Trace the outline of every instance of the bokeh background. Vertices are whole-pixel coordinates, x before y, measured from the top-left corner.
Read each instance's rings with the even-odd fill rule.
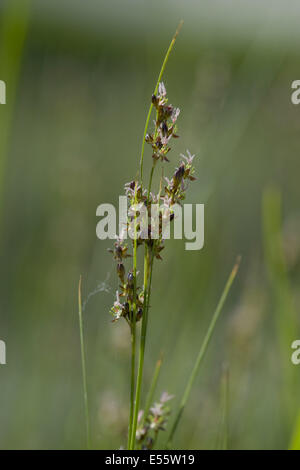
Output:
[[[109,312],[117,285],[108,243],[96,239],[96,207],[105,201],[116,204],[126,182],[136,176],[143,129],[149,102],[164,53],[180,19],[185,22],[163,77],[172,103],[180,107],[179,138],[171,155],[170,173],[187,147],[196,157],[198,180],[190,187],[188,202],[205,203],[205,248],[198,252],[184,251],[184,242],[171,240],[164,252],[164,261],[155,266],[145,369],[144,397],[157,359],[163,353],[163,362],[157,396],[163,389],[175,395],[173,406],[177,405],[224,284],[237,255],[242,254],[242,264],[195,385],[174,442],[175,448],[198,449],[220,448],[224,439],[224,366],[229,369],[228,447],[232,449],[282,449],[300,447],[300,366],[291,365],[291,342],[300,338],[299,317],[300,237],[299,187],[300,109],[291,103],[291,82],[300,78],[300,58],[299,1],[261,1],[215,1],[70,0],[9,0],[0,2],[0,78],[7,82],[7,104],[0,107],[0,242],[1,262],[0,285],[0,336],[7,344],[7,366],[0,366],[0,448],[85,448],[85,436],[77,304],[78,279],[83,275],[84,323],[93,447],[113,450],[125,444],[128,412],[130,348],[127,324],[112,324]],[[151,158],[148,149],[145,157],[148,169]]]

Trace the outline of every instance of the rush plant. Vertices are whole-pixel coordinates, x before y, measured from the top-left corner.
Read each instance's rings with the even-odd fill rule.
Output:
[[[144,409],[140,409],[146,342],[149,318],[155,314],[150,308],[153,269],[156,261],[162,262],[162,252],[165,246],[164,231],[164,222],[174,220],[175,214],[174,208],[184,200],[190,183],[195,180],[195,170],[193,164],[194,156],[188,151],[180,156],[179,162],[169,178],[164,176],[165,166],[169,164],[172,139],[178,139],[177,124],[180,110],[169,102],[166,89],[162,79],[166,65],[182,24],[181,22],[167,50],[151,99],[143,136],[138,176],[124,186],[128,207],[128,219],[110,251],[116,263],[116,273],[120,284],[115,301],[111,309],[112,321],[126,321],[130,329],[131,343],[130,404],[127,448],[131,450],[138,449],[152,449],[155,445],[159,431],[166,430],[171,409],[169,403],[173,396],[163,392],[158,403],[151,405],[161,365],[161,359],[157,364]],[[166,447],[171,447],[173,437],[185,407],[193,384],[203,359],[217,321],[237,271],[237,263],[229,277],[199,352],[166,442]],[[145,143],[151,148],[152,165],[146,186],[144,182],[144,163]],[[148,237],[142,237],[140,232],[139,210],[146,207],[148,222]],[[88,431],[88,414],[83,337],[81,333],[84,397]],[[158,176],[158,189],[156,193],[151,190],[156,172]],[[153,224],[153,204],[158,208],[157,224]],[[143,278],[140,282],[141,275],[137,269],[138,263],[138,254],[141,259]],[[130,230],[135,235],[128,241],[124,234]],[[154,111],[153,127],[149,130],[150,119]],[[82,334],[82,321],[80,325]]]

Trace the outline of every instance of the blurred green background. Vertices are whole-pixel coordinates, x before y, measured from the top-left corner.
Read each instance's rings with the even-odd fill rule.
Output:
[[[300,109],[291,103],[291,82],[300,78],[300,3],[277,1],[211,1],[71,0],[12,0],[0,2],[0,79],[7,82],[7,105],[0,105],[0,206],[1,296],[0,337],[7,345],[7,366],[0,366],[0,448],[85,448],[85,437],[77,305],[77,283],[82,273],[84,299],[89,298],[84,314],[89,396],[94,447],[115,449],[126,442],[129,395],[130,348],[127,324],[112,324],[109,312],[118,284],[107,248],[112,244],[96,239],[96,207],[105,201],[116,204],[126,182],[136,176],[142,135],[148,106],[163,56],[180,19],[185,22],[163,78],[172,104],[180,107],[179,136],[166,172],[171,172],[185,148],[196,154],[197,181],[190,187],[188,202],[205,203],[205,248],[198,252],[184,251],[184,242],[172,240],[164,251],[164,261],[155,265],[145,369],[145,394],[157,359],[162,352],[164,358],[158,390],[175,394],[174,407],[180,398],[218,298],[237,255],[242,254],[242,264],[173,444],[176,448],[197,449],[219,448],[222,431],[222,371],[226,363],[229,368],[228,448],[236,449],[277,449],[300,446],[299,393],[300,366],[291,365],[291,342],[300,338],[299,317],[300,237],[299,187]],[[146,148],[147,169],[152,158]]]

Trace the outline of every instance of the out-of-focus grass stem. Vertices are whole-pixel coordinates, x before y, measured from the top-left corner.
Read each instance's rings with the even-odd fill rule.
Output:
[[[14,110],[15,108],[15,100],[19,82],[21,64],[23,56],[24,46],[28,28],[31,0],[6,0],[2,8],[2,15],[0,29],[0,48],[1,80],[5,80],[7,96],[6,99],[6,104],[0,106],[0,186],[1,190],[0,197],[0,216],[2,210],[3,182],[5,178],[5,169]]]
[[[228,450],[229,421],[229,369],[228,365],[223,365],[223,371],[221,379],[221,413],[220,437],[219,448],[222,450]]]
[[[155,368],[150,387],[147,397],[144,412],[143,421],[144,419],[144,422],[148,415],[150,407],[153,401],[154,396],[156,389],[157,384],[160,373],[162,362],[162,358],[160,358],[157,362]]]
[[[84,339],[83,328],[82,311],[82,307],[81,284],[81,277],[80,275],[78,290],[78,302],[79,322],[80,338],[81,352],[82,374],[83,387],[84,401],[85,416],[86,426],[86,434],[87,448],[91,450],[90,427],[89,413],[88,398],[87,387],[86,364],[85,356]]]
[[[236,276],[239,267],[240,261],[239,257],[230,274],[215,311],[210,324],[199,352],[195,363],[190,376],[183,394],[183,396],[172,427],[167,441],[167,448],[171,445],[174,435],[182,415],[190,394],[193,385],[206,352],[219,317],[233,282]]]

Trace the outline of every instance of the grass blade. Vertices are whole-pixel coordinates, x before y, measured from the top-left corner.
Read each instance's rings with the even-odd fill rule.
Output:
[[[210,324],[199,352],[195,363],[185,389],[181,402],[172,427],[169,436],[167,443],[168,448],[172,442],[175,432],[177,428],[185,407],[200,366],[207,350],[209,344],[218,319],[229,292],[238,270],[240,262],[240,257],[238,257],[237,261],[230,274],[224,289],[217,306]]]
[[[228,365],[224,365],[221,380],[221,417],[219,439],[216,447],[220,450],[228,450],[228,444],[229,426],[228,422],[229,414],[229,369]]]
[[[298,415],[294,430],[293,434],[289,448],[289,450],[300,450],[300,413],[299,411]]]
[[[83,385],[84,399],[85,418],[86,424],[86,432],[87,448],[91,450],[90,431],[89,415],[88,398],[87,390],[86,369],[85,353],[84,342],[83,328],[82,313],[82,308],[81,285],[81,277],[80,275],[78,290],[78,300],[79,322],[80,338],[81,352],[82,374]]]
[[[144,421],[147,417],[149,412],[149,410],[153,401],[154,396],[159,376],[162,363],[162,358],[161,358],[157,361],[154,372],[149,391],[147,397],[144,412]]]
[[[181,20],[173,37],[171,41],[163,61],[159,74],[154,91],[153,93],[156,94],[158,89],[159,84],[161,80],[167,63],[171,52],[174,46],[177,37],[183,24],[183,20]],[[153,103],[151,102],[147,116],[144,131],[142,145],[140,161],[140,173],[141,183],[142,185],[143,177],[143,163],[144,155],[145,139],[148,128],[152,110],[153,108]]]
[[[16,95],[19,83],[22,62],[24,51],[24,47],[27,35],[31,6],[31,0],[9,0],[4,3],[1,10],[0,45],[1,80],[4,80],[7,86],[7,97],[6,104],[0,108],[0,214],[2,214],[3,206],[3,189],[5,180],[6,162],[8,154],[15,107]]]
[[[137,422],[138,416],[143,374],[145,345],[147,330],[147,321],[148,309],[147,302],[149,306],[149,299],[151,291],[151,286],[147,295],[147,287],[149,271],[151,271],[150,278],[152,275],[152,260],[151,262],[151,266],[149,266],[149,260],[145,261],[148,256],[145,249],[144,270],[144,288],[145,310],[143,317],[139,353],[139,360],[135,398],[133,417],[129,429],[131,432],[129,436],[130,450],[134,450],[135,446]],[[171,41],[163,61],[157,81],[154,91],[154,94],[156,94],[171,52],[174,46],[175,42],[184,21],[181,21],[178,26],[176,31]],[[143,165],[145,142],[146,135],[153,107],[153,103],[151,102],[146,120],[143,137],[140,161],[140,172],[141,186],[143,182]],[[151,172],[148,192],[148,197],[149,197],[154,167],[153,165]],[[135,239],[134,250],[134,259],[136,262],[136,253],[137,245]],[[136,270],[134,267],[134,283],[136,279]]]
[[[298,385],[298,375],[292,362],[287,359],[287,354],[289,354],[293,340],[298,337],[299,329],[293,299],[293,295],[290,283],[283,245],[282,226],[282,197],[280,189],[275,186],[269,186],[264,190],[262,202],[262,217],[264,252],[264,257],[268,275],[271,290],[272,306],[272,310],[277,336],[280,363],[279,365],[284,378],[283,385],[281,392],[286,412],[283,420],[283,424],[288,432],[294,420],[297,403],[295,400],[295,389]]]

